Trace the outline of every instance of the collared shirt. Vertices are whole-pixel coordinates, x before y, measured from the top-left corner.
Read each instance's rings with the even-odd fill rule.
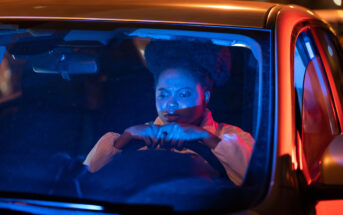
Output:
[[[204,113],[204,117],[200,126],[205,130],[217,136],[221,139],[215,148],[211,150],[213,153],[223,165],[228,176],[236,185],[240,185],[242,182],[249,163],[250,158],[252,153],[252,149],[254,144],[254,140],[250,134],[235,126],[223,123],[218,123],[214,121],[211,113],[207,108]],[[96,172],[111,160],[115,154],[119,153],[121,151],[113,147],[113,142],[121,135],[117,133],[109,132],[102,136],[90,152],[84,162],[85,165],[88,165],[90,172]],[[155,125],[164,125],[164,123],[158,116],[154,122]],[[183,151],[173,150],[175,151],[183,153],[187,152],[196,153],[188,149],[181,150]]]

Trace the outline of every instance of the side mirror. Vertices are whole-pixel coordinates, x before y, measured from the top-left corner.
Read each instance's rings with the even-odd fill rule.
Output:
[[[331,142],[324,153],[322,158],[321,173],[322,181],[324,184],[328,184],[343,185],[343,134],[339,134],[341,135],[336,136]]]
[[[332,140],[324,153],[322,157],[321,164],[321,182],[313,183],[310,186],[308,191],[309,191],[308,195],[315,200],[328,200],[343,199],[343,134],[340,134]]]

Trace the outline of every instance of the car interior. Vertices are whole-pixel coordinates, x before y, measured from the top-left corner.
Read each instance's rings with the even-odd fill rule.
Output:
[[[154,99],[154,80],[147,67],[134,39],[126,35],[120,30],[109,33],[103,33],[102,39],[95,40],[78,32],[71,33],[63,31],[51,32],[34,30],[15,34],[7,45],[2,62],[11,73],[10,86],[20,92],[19,96],[0,104],[0,142],[4,143],[0,152],[1,190],[45,194],[53,194],[73,197],[81,195],[91,199],[108,200],[109,196],[94,194],[100,189],[113,192],[110,196],[117,196],[111,200],[120,201],[124,195],[130,194],[129,202],[141,201],[143,193],[133,194],[138,188],[134,186],[123,191],[109,189],[111,178],[104,173],[83,181],[79,184],[56,184],[56,174],[59,170],[50,163],[61,163],[76,159],[79,165],[102,135],[109,131],[121,133],[130,126],[153,121],[157,116]],[[258,62],[248,47],[230,46],[232,64],[229,79],[225,85],[214,88],[212,97],[208,107],[212,112],[215,120],[237,126],[254,135],[257,126],[259,81],[258,74]],[[177,181],[175,186],[187,185],[198,182]],[[78,64],[81,68],[93,66],[90,70],[78,71]],[[96,183],[96,180],[104,180],[106,176],[106,182]],[[63,68],[67,73],[55,72]],[[62,66],[52,65],[60,61]],[[152,39],[142,38],[145,43]],[[124,186],[117,182],[116,188]],[[117,177],[125,173],[117,172]],[[201,192],[209,191],[209,186]],[[163,178],[166,183],[171,182]],[[148,187],[147,183],[141,183]]]

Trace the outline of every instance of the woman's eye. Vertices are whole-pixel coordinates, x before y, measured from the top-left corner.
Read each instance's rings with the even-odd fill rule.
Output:
[[[180,95],[180,97],[188,97],[192,94],[188,91],[184,91],[186,92],[181,92]]]
[[[164,98],[168,96],[167,93],[159,93],[158,96],[160,98]]]

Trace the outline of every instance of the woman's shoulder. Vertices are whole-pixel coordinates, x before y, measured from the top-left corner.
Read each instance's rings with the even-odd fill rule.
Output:
[[[224,131],[226,132],[224,133],[230,132],[228,133],[235,132],[245,132],[244,130],[237,126],[225,123],[218,123],[218,129]]]
[[[154,123],[154,121],[150,121],[143,124],[147,125],[153,125]]]
[[[235,134],[241,138],[246,140],[250,142],[250,141],[254,141],[254,140],[250,133],[245,131],[239,127],[234,125],[232,125],[225,123],[219,123],[218,126],[220,136],[224,135],[225,134]]]

